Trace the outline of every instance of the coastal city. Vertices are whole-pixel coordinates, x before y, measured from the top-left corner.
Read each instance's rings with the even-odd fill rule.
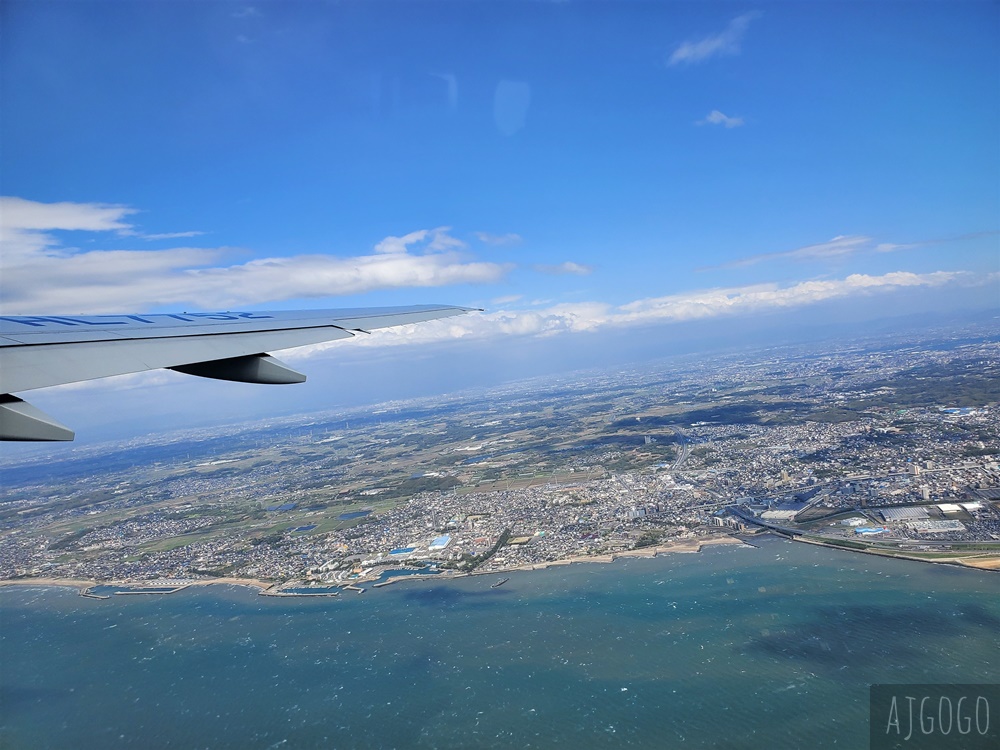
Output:
[[[825,350],[791,346],[705,357],[680,357],[640,368],[575,373],[482,391],[201,430],[4,461],[0,529],[0,582],[66,580],[88,587],[168,591],[190,584],[220,581],[251,583],[272,594],[335,594],[395,583],[410,577],[488,574],[501,586],[503,571],[574,562],[609,562],[620,556],[696,551],[706,543],[752,543],[755,533],[776,533],[810,543],[987,569],[1000,569],[1000,343],[979,329],[942,338],[918,337],[833,343]]]

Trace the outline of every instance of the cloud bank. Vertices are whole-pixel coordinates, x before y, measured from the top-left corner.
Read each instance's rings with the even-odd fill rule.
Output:
[[[535,310],[505,310],[473,314],[410,326],[374,331],[371,335],[347,343],[340,341],[304,347],[283,358],[305,358],[342,345],[361,346],[422,345],[451,340],[481,340],[522,336],[546,337],[569,333],[581,333],[649,325],[679,323],[797,309],[828,301],[886,295],[908,289],[995,285],[1000,281],[1000,273],[984,277],[961,271],[942,271],[923,274],[902,271],[878,275],[853,274],[841,279],[811,280],[786,285],[766,284],[700,290],[638,300],[617,306],[599,302],[562,303]]]

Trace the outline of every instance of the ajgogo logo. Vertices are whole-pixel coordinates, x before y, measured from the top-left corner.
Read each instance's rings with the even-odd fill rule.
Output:
[[[889,685],[881,684],[870,687],[870,747],[874,750],[885,748],[960,748],[971,750],[978,748],[997,748],[1000,742],[996,718],[1000,713],[1000,685]]]

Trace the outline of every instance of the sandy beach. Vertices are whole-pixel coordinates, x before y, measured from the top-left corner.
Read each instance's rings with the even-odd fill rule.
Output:
[[[655,557],[661,554],[678,553],[696,553],[706,546],[725,544],[743,544],[743,540],[730,536],[714,536],[709,538],[684,540],[632,550],[602,555],[583,555],[564,558],[558,560],[512,567],[505,570],[538,570],[553,566],[577,563],[611,563],[620,558],[648,558]],[[491,571],[491,573],[497,573],[505,571]]]

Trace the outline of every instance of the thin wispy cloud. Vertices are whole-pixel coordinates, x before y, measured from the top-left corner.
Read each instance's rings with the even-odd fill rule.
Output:
[[[762,14],[758,11],[752,11],[735,17],[723,31],[695,40],[691,40],[681,43],[668,59],[668,65],[673,66],[700,63],[715,57],[737,55],[741,50],[741,43],[750,23]]]
[[[872,237],[860,235],[839,235],[826,242],[813,244],[786,251],[758,254],[716,265],[695,269],[701,271],[741,268],[775,260],[810,261],[823,261],[842,260],[856,255],[876,253],[885,254],[940,244],[975,240],[1000,234],[996,231],[985,231],[906,243],[881,242],[877,244]]]
[[[800,261],[817,260],[827,260],[847,257],[872,248],[872,238],[854,234],[853,236],[838,236],[826,242],[804,246],[787,251],[759,254],[717,265],[696,269],[700,270],[713,270],[741,268],[776,260],[796,260]],[[904,245],[880,245],[887,250],[892,249],[902,249]]]
[[[874,247],[874,251],[878,253],[885,253],[911,249],[925,246],[941,244],[971,241],[1000,235],[1000,231],[993,230],[989,230],[949,236],[909,243],[880,243]]]
[[[204,235],[206,232],[198,231],[186,231],[159,233],[147,233],[129,228],[117,230],[117,234],[122,237],[136,238],[151,241],[173,239],[179,239],[195,237]]]
[[[713,110],[702,120],[696,121],[695,125],[721,125],[728,129],[742,126],[745,120],[741,117],[730,117],[718,110]]]
[[[507,295],[495,298],[491,300],[491,305],[502,305],[515,303],[523,299],[523,295],[516,294],[514,295]]]
[[[919,247],[919,243],[902,244],[898,243],[881,243],[874,246],[874,251],[878,253],[886,253]]]
[[[520,244],[524,239],[518,234],[514,233],[501,234],[499,235],[485,232],[475,232],[474,235],[479,241],[489,245],[499,246]]]
[[[593,267],[588,265],[568,261],[555,265],[537,264],[532,267],[539,272],[552,275],[588,275],[593,272]]]
[[[154,233],[154,234],[141,234],[136,235],[143,239],[152,241],[155,240],[161,240],[187,238],[205,235],[205,232],[199,231],[184,231],[182,232]]]
[[[344,256],[317,254],[255,259],[244,263],[225,265],[224,261],[236,251],[228,248],[172,248],[164,250],[72,250],[61,246],[54,232],[67,229],[116,232],[132,230],[122,219],[135,211],[126,207],[95,204],[40,204],[19,199],[5,199],[0,237],[0,300],[4,314],[19,314],[71,312],[82,313],[140,310],[173,305],[220,308],[285,300],[358,294],[380,289],[490,283],[501,280],[514,265],[476,261],[462,252],[466,244],[449,234],[446,226],[383,239],[366,255]]]

